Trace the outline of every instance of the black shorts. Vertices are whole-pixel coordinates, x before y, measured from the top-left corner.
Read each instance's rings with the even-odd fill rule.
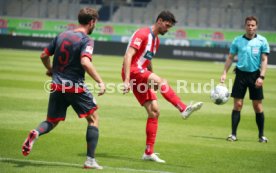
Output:
[[[258,88],[256,88],[255,83],[260,74],[260,72],[259,70],[254,72],[244,72],[236,68],[235,71],[236,71],[236,75],[232,90],[231,97],[242,99],[243,99],[246,93],[247,88],[249,88],[249,96],[251,100],[261,100],[264,98],[263,93],[263,89],[262,87]]]
[[[80,118],[86,117],[87,116],[91,114],[97,109],[97,104],[96,106],[95,100],[92,95],[88,90],[85,90],[85,92],[79,93],[65,93],[58,91],[54,91],[50,94],[48,106],[47,121],[55,123],[60,121],[64,121],[65,120],[67,108],[71,105]]]

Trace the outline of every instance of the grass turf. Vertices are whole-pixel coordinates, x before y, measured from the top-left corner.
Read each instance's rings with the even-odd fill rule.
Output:
[[[140,160],[145,146],[145,133],[146,113],[144,109],[140,107],[132,94],[122,95],[117,88],[110,87],[105,95],[100,97],[96,97],[96,91],[92,90],[97,99],[100,117],[100,137],[96,157],[99,163],[106,168],[100,172],[206,172],[230,172],[271,173],[276,171],[276,129],[275,106],[276,98],[275,94],[276,70],[270,67],[267,72],[264,91],[265,97],[264,103],[265,117],[265,135],[271,140],[266,144],[257,143],[257,129],[255,121],[255,117],[251,103],[247,95],[241,115],[241,120],[238,130],[238,142],[227,142],[225,139],[230,132],[230,116],[233,102],[231,98],[225,105],[219,106],[212,103],[209,98],[209,93],[203,93],[204,87],[208,91],[211,83],[218,83],[223,67],[223,63],[161,59],[155,58],[153,62],[153,67],[156,73],[167,79],[173,88],[177,91],[177,80],[181,80],[187,83],[179,91],[179,95],[187,104],[191,100],[204,102],[203,108],[188,120],[182,120],[177,110],[158,94],[161,113],[155,151],[161,153],[160,158],[166,160],[166,164],[147,162]],[[86,131],[86,120],[78,119],[72,108],[68,109],[66,121],[61,123],[50,133],[40,137],[35,144],[32,153],[26,158],[21,153],[21,146],[29,131],[37,126],[41,121],[45,120],[48,100],[48,93],[44,91],[44,84],[49,78],[44,75],[45,71],[39,57],[40,51],[24,51],[5,49],[0,49],[0,165],[0,172],[20,172],[24,173],[35,172],[87,172],[81,168],[85,159],[86,149],[85,135]],[[122,57],[94,55],[93,62],[106,83],[118,85],[122,81],[120,76],[122,61]],[[227,79],[233,79],[234,75],[230,72]],[[87,83],[94,84],[92,80],[87,77]]]

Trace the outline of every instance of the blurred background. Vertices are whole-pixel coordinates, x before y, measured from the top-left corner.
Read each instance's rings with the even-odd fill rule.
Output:
[[[178,22],[165,36],[160,37],[162,50],[157,53],[158,57],[165,58],[212,60],[224,61],[232,40],[239,35],[244,34],[244,20],[246,16],[256,15],[259,18],[258,33],[266,37],[271,47],[271,51],[273,55],[276,50],[276,10],[276,0],[8,0],[0,0],[0,47],[6,47],[40,49],[44,47],[48,42],[47,38],[55,37],[59,33],[65,30],[77,28],[77,14],[81,8],[88,6],[98,9],[100,18],[96,28],[91,36],[97,43],[96,53],[103,54],[108,54],[123,55],[125,48],[130,36],[138,27],[145,26],[149,26],[154,23],[158,14],[163,10],[169,10],[174,13]],[[15,40],[6,43],[6,39]],[[269,63],[276,64],[276,59],[275,63],[273,59]],[[113,50],[107,49],[111,46],[115,48]],[[29,37],[29,42],[25,37]]]
[[[71,20],[75,20],[79,9],[85,6],[92,6],[99,10],[100,16],[100,21],[107,22],[139,24],[150,24],[154,22],[156,17],[161,10],[169,10],[177,16],[179,26],[191,27],[216,28],[224,28],[241,29],[243,28],[244,18],[249,15],[257,15],[260,21],[258,29],[265,30],[276,30],[276,17],[271,17],[276,14],[276,0],[8,0],[1,0],[0,16],[26,17],[31,18],[52,19]]]

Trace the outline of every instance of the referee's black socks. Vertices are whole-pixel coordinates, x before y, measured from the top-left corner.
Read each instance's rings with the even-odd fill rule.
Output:
[[[235,135],[236,137],[237,128],[240,121],[240,111],[233,110],[232,113],[232,135]]]
[[[260,113],[256,113],[256,122],[258,127],[259,133],[259,138],[261,138],[264,134],[263,135],[264,127],[264,113],[262,112]]]

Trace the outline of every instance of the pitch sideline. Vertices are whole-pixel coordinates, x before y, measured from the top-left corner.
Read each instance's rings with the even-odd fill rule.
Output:
[[[31,163],[44,164],[64,166],[78,167],[82,168],[83,166],[84,165],[71,163],[61,162],[52,162],[36,160],[28,160],[20,159],[6,158],[0,157],[0,161],[13,161],[25,163]],[[140,172],[157,173],[173,173],[171,172],[167,172],[155,170],[150,170],[136,169],[128,168],[116,167],[104,166],[103,165],[104,169],[109,169],[118,170],[134,172]]]

